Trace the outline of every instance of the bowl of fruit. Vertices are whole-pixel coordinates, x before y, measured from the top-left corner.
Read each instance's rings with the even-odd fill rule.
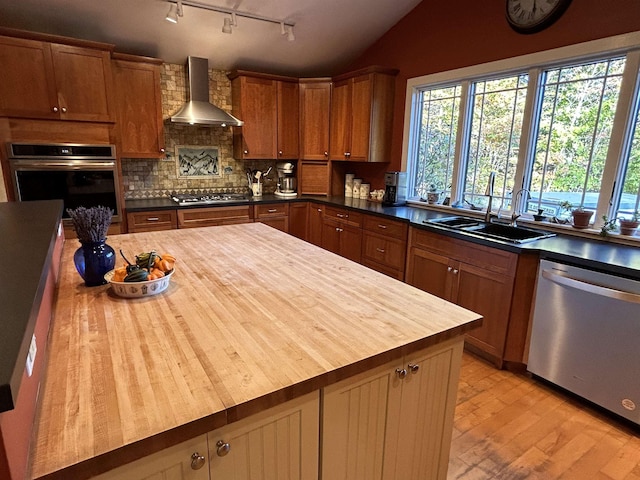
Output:
[[[158,254],[154,251],[140,253],[135,256],[135,262],[130,262],[121,250],[120,252],[125,261],[124,265],[105,274],[104,278],[110,285],[115,294],[121,297],[132,298],[144,297],[159,294],[168,288],[171,277],[175,270],[175,257],[168,253]]]

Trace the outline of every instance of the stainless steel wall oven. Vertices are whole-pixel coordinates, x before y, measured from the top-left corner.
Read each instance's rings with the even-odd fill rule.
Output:
[[[101,205],[111,208],[114,212],[113,221],[120,221],[121,215],[115,145],[55,144],[10,143],[7,145],[10,168],[16,200],[21,201],[62,199],[65,207],[64,218],[68,218],[66,208],[89,207]]]

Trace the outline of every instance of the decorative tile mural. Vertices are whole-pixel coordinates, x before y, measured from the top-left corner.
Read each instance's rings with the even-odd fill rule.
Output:
[[[210,179],[214,177],[221,177],[221,172],[219,162],[219,150],[214,147],[186,146],[176,146],[175,160],[177,169],[177,178],[199,178]]]

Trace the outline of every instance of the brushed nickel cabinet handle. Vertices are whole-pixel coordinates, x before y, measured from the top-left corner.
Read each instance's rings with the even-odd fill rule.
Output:
[[[420,367],[416,364],[410,364],[412,363],[408,364],[408,367],[411,373],[413,374],[417,373]]]
[[[191,457],[191,468],[194,470],[198,470],[203,467],[206,461],[205,457],[201,455],[197,452],[194,452]]]
[[[277,209],[268,209],[268,213],[273,213],[277,212]]]
[[[229,453],[230,449],[230,444],[223,441],[224,440],[219,440],[216,444],[217,449],[216,450],[217,455],[221,457],[225,456]]]
[[[385,249],[382,249],[378,247],[376,247],[376,251],[378,251],[380,253],[385,253]]]
[[[146,221],[153,222],[159,221],[159,217],[148,217],[146,220]]]
[[[403,368],[397,368],[395,371],[396,374],[399,379],[403,379],[405,378],[407,374],[407,370]]]
[[[387,227],[386,225],[378,224],[378,228],[382,229],[386,229]]]

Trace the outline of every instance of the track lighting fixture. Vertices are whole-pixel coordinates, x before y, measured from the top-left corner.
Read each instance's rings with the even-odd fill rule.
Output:
[[[183,16],[182,0],[177,0],[175,4],[171,4],[168,12],[165,18],[166,20],[172,23],[178,23],[178,18]]]
[[[227,34],[231,34],[232,32],[232,25],[231,20],[229,17],[225,17],[224,19],[224,23],[222,28],[222,32]]]
[[[282,35],[287,37],[287,40],[294,41],[295,37],[293,31],[294,24],[290,22],[286,22],[282,20],[256,15],[249,13],[223,7],[219,7],[206,4],[193,0],[167,0],[170,5],[170,9],[166,16],[166,20],[173,23],[177,23],[179,18],[183,16],[183,6],[186,6],[230,15],[224,21],[222,29],[223,33],[231,34],[234,27],[238,27],[237,18],[238,16],[250,19],[271,23],[280,24]]]

